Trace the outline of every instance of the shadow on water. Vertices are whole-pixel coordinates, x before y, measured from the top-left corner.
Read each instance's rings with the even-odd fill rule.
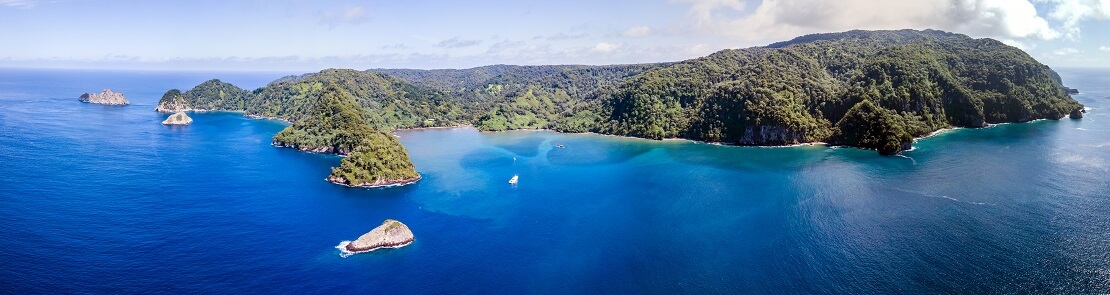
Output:
[[[500,149],[485,147],[474,150],[462,156],[459,161],[459,165],[464,168],[471,169],[475,169],[495,167],[504,167],[512,165],[514,161],[512,155]]]
[[[824,146],[769,147],[751,147],[727,146],[690,142],[683,142],[684,148],[667,149],[669,156],[679,162],[713,167],[726,170],[770,171],[793,170],[819,162],[835,150]]]
[[[514,131],[512,132],[501,132],[489,133],[484,137],[491,145],[505,150],[520,156],[527,157],[532,157],[538,155],[542,144],[547,139],[546,132],[541,133],[526,131]]]
[[[557,165],[585,166],[592,165],[603,165],[623,163],[646,153],[657,147],[660,142],[640,139],[610,138],[613,140],[597,140],[602,136],[586,134],[569,134],[558,137],[553,144],[562,145],[566,148],[553,148],[547,153],[547,158],[550,163]]]

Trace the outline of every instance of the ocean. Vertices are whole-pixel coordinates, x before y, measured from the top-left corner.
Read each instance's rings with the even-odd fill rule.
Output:
[[[879,156],[875,151],[817,146],[764,148],[723,146],[679,140],[656,141],[586,134],[523,131],[483,133],[467,128],[396,131],[424,179],[414,185],[384,189],[346,188],[323,180],[341,158],[272,147],[269,140],[286,125],[225,112],[194,113],[192,126],[163,126],[154,106],[166,89],[186,89],[213,77],[250,89],[290,73],[103,71],[0,69],[0,293],[409,293],[413,294],[738,293],[1110,293],[1110,70],[1060,69],[1066,85],[1084,92],[1074,97],[1090,109],[1083,120],[1051,120],[947,131],[918,141],[901,156]],[[389,217],[406,223],[417,238],[411,246],[342,257],[335,246],[369,231]],[[132,106],[105,106],[77,102],[78,95],[105,88],[126,94]],[[507,183],[516,174],[519,185]]]

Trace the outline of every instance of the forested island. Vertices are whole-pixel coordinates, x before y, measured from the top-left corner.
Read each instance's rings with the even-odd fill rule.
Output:
[[[596,66],[561,65],[547,66],[516,66],[498,65],[456,70],[373,69],[365,71],[335,69],[279,79],[251,92],[217,80],[207,81],[187,91],[169,90],[157,105],[157,111],[217,110],[242,111],[251,116],[283,119],[294,123],[274,137],[274,145],[307,151],[347,155],[328,180],[355,187],[406,184],[419,179],[404,148],[389,130],[408,128],[471,125],[485,131],[524,129],[550,129],[562,132],[589,132],[656,139],[679,138],[739,145],[786,145],[817,142],[871,149],[888,156],[909,149],[913,139],[947,127],[982,127],[988,124],[1082,117],[1083,106],[1069,96],[1058,74],[1019,49],[992,39],[974,39],[964,35],[932,30],[901,30],[897,31],[859,31],[809,35],[761,47],[723,50],[705,57],[672,63]]]

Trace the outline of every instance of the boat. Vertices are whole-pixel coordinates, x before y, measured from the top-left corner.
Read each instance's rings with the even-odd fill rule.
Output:
[[[518,177],[519,176],[515,175],[508,181],[509,184],[513,184],[514,185],[518,183]]]
[[[556,145],[557,148],[565,148],[565,146],[561,144]]]

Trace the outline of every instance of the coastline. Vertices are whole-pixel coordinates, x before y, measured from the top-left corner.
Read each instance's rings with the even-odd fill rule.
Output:
[[[625,139],[655,141],[682,142],[688,142],[698,144],[705,144],[721,146],[734,147],[769,148],[792,148],[818,146],[823,146],[829,148],[854,148],[866,150],[874,150],[865,148],[843,145],[836,145],[823,141],[807,142],[785,145],[742,145],[726,142],[705,141],[685,138],[671,137],[673,138],[653,139],[622,135],[605,134],[593,132],[564,132],[552,129],[540,128],[542,129],[520,129],[493,131],[487,131],[477,130],[481,133],[523,132],[551,132],[563,134],[590,135]],[[465,129],[477,129],[472,125],[461,125],[457,126],[436,127],[401,129],[397,129],[393,131],[402,131],[428,129],[452,129],[456,128]],[[962,127],[950,127],[934,131],[924,136],[914,138],[913,142],[948,131],[964,128]],[[913,150],[911,149],[905,151]]]
[[[237,110],[223,110],[201,109],[196,109],[188,108],[184,109],[174,110],[173,111],[156,106],[155,111],[161,113],[170,113],[170,114],[178,112],[205,113],[229,113],[240,114],[247,118],[254,119],[258,119],[280,121],[287,124],[292,124],[293,122],[289,120],[281,118],[275,117],[261,116],[249,114],[245,111]]]
[[[332,155],[344,158],[349,155],[346,153],[339,153],[332,151],[326,147],[320,147],[313,149],[307,149],[283,142],[275,140],[271,142],[271,146],[279,148],[293,149],[299,152],[313,154]]]
[[[258,119],[271,120],[280,121],[288,124],[292,124],[293,122],[289,120],[281,118],[275,117],[260,116],[256,115],[247,114],[244,112],[242,112],[245,117],[253,119]]]
[[[738,147],[777,148],[794,148],[799,147],[822,146],[829,148],[856,148],[866,150],[875,150],[861,147],[829,144],[823,141],[807,142],[785,145],[742,145],[726,142],[717,142],[673,137],[660,139],[656,141],[673,141],[678,142],[682,141],[703,144]],[[1022,122],[988,123],[981,127],[965,127],[951,126],[935,130],[927,134],[912,139],[910,148],[901,152],[912,151],[917,149],[911,145],[922,140],[952,131],[963,129],[970,129],[991,128],[996,126],[1009,124],[1028,123],[1051,120],[1061,120],[1067,116],[1056,119],[1043,118]],[[552,132],[564,134],[581,134],[641,140],[657,140],[646,138],[623,135],[604,134],[593,132],[566,132],[545,128],[519,129],[492,131],[477,130],[482,133],[517,132]],[[461,124],[460,125],[425,127],[403,128],[393,129],[388,132],[398,137],[397,132],[446,129],[478,129],[473,124]],[[421,177],[405,180],[379,185],[350,185],[332,181],[329,177],[328,182],[354,188],[379,188],[404,186],[419,181]],[[225,112],[238,113],[252,119],[262,119],[280,121],[289,124],[293,122],[282,118],[261,116],[248,114],[244,111],[188,109],[182,111],[201,112]],[[291,148],[301,152],[336,155],[343,158],[347,155],[295,148],[274,143],[270,144],[276,147]],[[160,108],[156,108],[156,111],[166,113]]]
[[[963,129],[970,129],[965,127],[958,127],[950,126],[933,131],[925,135],[918,137],[914,138],[913,141],[915,143],[920,140],[932,137],[952,131]],[[911,151],[915,148],[911,148],[911,149],[906,151]]]
[[[410,185],[422,180],[422,176],[418,175],[418,177],[406,179],[385,181],[383,184],[363,183],[365,184],[354,185],[345,183],[343,183],[336,180],[340,178],[334,178],[330,176],[324,180],[331,182],[331,183],[351,188],[362,188],[366,189],[385,188],[400,187]]]
[[[414,131],[425,130],[444,129],[467,128],[467,127],[474,128],[473,125],[455,125],[451,126],[446,126],[424,127],[402,128],[392,129],[391,132],[396,131]]]

